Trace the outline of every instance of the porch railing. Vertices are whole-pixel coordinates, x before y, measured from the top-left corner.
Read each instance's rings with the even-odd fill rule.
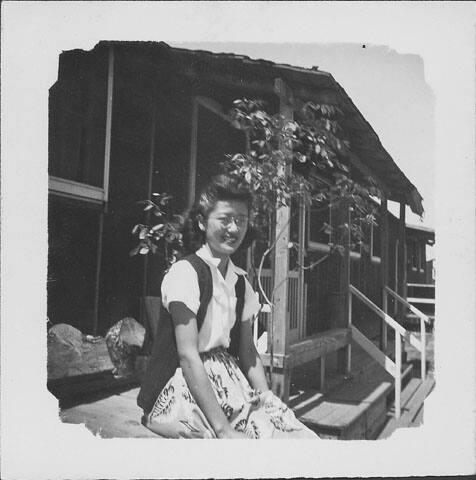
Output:
[[[305,329],[305,324],[306,320],[305,309],[302,309],[304,313],[300,314],[300,303],[302,299],[299,293],[299,272],[294,270],[288,271],[288,290],[287,307],[289,318],[289,328],[291,332],[296,332],[297,339],[301,339],[302,333]],[[272,298],[272,291],[273,279],[272,270],[268,269],[263,269],[261,273],[261,281],[263,289],[268,298]]]
[[[413,305],[406,300],[391,289],[387,285],[384,289],[384,305],[386,307],[388,295],[390,295],[408,309],[419,318],[420,324],[420,341],[418,341],[413,334],[409,334],[409,340],[414,340],[410,343],[421,353],[421,377],[423,381],[426,377],[426,324],[431,325],[430,318]]]
[[[351,329],[353,339],[392,375],[395,380],[395,417],[399,420],[401,413],[401,395],[402,373],[402,357],[401,353],[402,339],[411,344],[421,353],[422,367],[422,379],[424,379],[426,374],[425,365],[426,360],[425,351],[425,341],[424,332],[421,343],[416,336],[409,332],[384,311],[375,304],[359,290],[352,285],[349,285],[349,325]],[[394,329],[395,337],[395,361],[388,357],[386,343],[384,345],[384,352],[379,348],[352,324],[352,300],[354,296],[382,318],[385,326],[389,326]],[[386,297],[387,293],[397,295],[396,299],[409,305],[403,298],[399,296],[389,289],[386,289],[384,293],[384,309],[386,309]],[[418,311],[420,313],[413,312],[421,317],[422,313]],[[383,332],[386,340],[386,328]]]

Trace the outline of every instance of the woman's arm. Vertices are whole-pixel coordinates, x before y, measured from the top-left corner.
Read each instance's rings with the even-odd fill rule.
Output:
[[[218,438],[247,438],[244,434],[237,432],[232,428],[218,403],[202,361],[199,355],[198,346],[198,334],[196,318],[192,311],[185,306],[182,302],[170,302],[169,309],[174,322],[178,354],[183,375],[192,394],[199,407],[205,415]]]
[[[241,321],[239,356],[240,365],[249,382],[253,388],[262,392],[269,390],[263,366],[260,358],[254,344],[252,331],[251,320]]]

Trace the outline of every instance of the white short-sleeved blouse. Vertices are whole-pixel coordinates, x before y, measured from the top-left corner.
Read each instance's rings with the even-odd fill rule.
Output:
[[[204,245],[195,253],[209,265],[212,276],[213,288],[213,294],[198,336],[198,348],[200,353],[218,347],[229,348],[230,338],[230,332],[236,320],[236,300],[235,285],[239,275],[246,275],[245,271],[234,265],[230,258],[224,279],[218,269],[219,259],[213,256],[208,245]],[[161,290],[163,306],[168,310],[169,304],[174,301],[184,303],[194,314],[198,313],[200,292],[197,273],[191,264],[186,261],[179,261],[173,265],[163,279]],[[257,293],[253,289],[245,276],[245,294],[242,321],[253,319],[260,309],[260,305]]]

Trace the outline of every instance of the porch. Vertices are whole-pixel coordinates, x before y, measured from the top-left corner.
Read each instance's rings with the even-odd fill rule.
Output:
[[[389,435],[396,427],[392,414],[392,377],[358,345],[352,344],[352,360],[354,367],[351,378],[346,378],[341,374],[328,374],[326,392],[321,391],[318,365],[314,362],[308,362],[293,370],[289,405],[300,419],[323,438],[330,439],[367,439],[382,438]],[[63,390],[63,407],[60,413],[61,420],[66,423],[83,424],[93,433],[105,438],[156,438],[158,437],[140,424],[141,411],[135,402],[139,390],[137,379],[118,384],[110,379],[108,383],[102,381],[100,390],[93,388],[93,382],[82,382],[90,384],[89,392],[82,395],[81,400],[74,392]],[[406,372],[402,396],[403,416],[399,426],[417,426],[421,420],[423,400],[435,383],[432,378],[433,360],[433,344],[431,338],[427,343],[427,352],[429,380],[424,384],[412,376],[416,373],[409,362],[404,368]],[[410,345],[406,350],[408,359],[411,363],[416,358]],[[108,371],[103,376],[112,376]]]
[[[369,339],[379,335],[381,346],[387,342],[386,325],[396,326],[388,311],[401,323],[407,306],[396,309],[393,296],[386,305],[387,285],[407,301],[407,263],[405,213],[407,204],[416,213],[422,213],[421,196],[380,143],[377,136],[339,84],[329,74],[236,57],[173,49],[164,44],[116,43],[108,42],[99,44],[92,52],[81,52],[81,58],[95,58],[100,68],[102,90],[94,90],[95,78],[90,87],[102,100],[104,106],[94,119],[80,118],[97,137],[90,140],[98,147],[82,158],[81,149],[64,135],[52,151],[50,189],[52,203],[59,211],[51,211],[51,238],[59,244],[50,250],[52,271],[57,273],[49,288],[49,316],[54,324],[64,319],[73,295],[84,308],[73,322],[84,332],[103,333],[118,319],[128,315],[149,322],[145,299],[157,305],[164,265],[155,257],[128,258],[131,245],[130,229],[137,221],[134,203],[164,190],[174,195],[174,210],[181,211],[190,205],[210,175],[216,172],[226,153],[246,151],[249,141],[245,133],[232,125],[226,113],[235,99],[245,96],[261,98],[269,103],[271,112],[291,121],[306,101],[336,105],[345,112],[342,125],[354,150],[349,160],[356,179],[371,176],[382,192],[378,215],[379,232],[369,231],[370,251],[354,251],[347,231],[340,240],[324,233],[322,224],[329,223],[334,231],[351,222],[351,205],[331,205],[322,213],[302,204],[278,208],[268,240],[276,245],[263,274],[264,288],[273,305],[268,323],[268,354],[262,357],[270,369],[272,389],[287,402],[298,389],[309,395],[309,385],[293,383],[309,365],[308,379],[317,380],[322,399],[316,406],[320,412],[327,402],[338,403],[338,385],[351,389],[343,392],[355,401],[356,413],[366,411],[361,404],[375,404],[371,394],[389,379],[365,373],[372,382],[368,396],[364,382],[351,386],[342,377],[369,367],[356,356],[359,348],[352,348],[353,337],[393,372],[389,392],[394,381],[399,392],[405,381],[399,353],[391,360],[377,350]],[[51,102],[58,126],[71,116],[68,93],[73,87],[71,79],[80,77],[71,66],[78,65],[90,74],[96,70],[86,61],[77,62],[78,52],[63,53],[58,84],[51,90]],[[80,278],[63,256],[65,251],[78,252],[78,265],[91,267]],[[357,287],[375,307],[373,311],[356,301],[351,316],[351,286]],[[398,222],[389,222],[387,204],[390,200],[401,204]],[[77,223],[79,204],[84,211],[84,228],[71,232],[70,224]],[[235,262],[249,271],[252,264],[246,252]],[[343,244],[343,255],[331,251],[330,244]],[[137,407],[132,401],[130,418],[136,418]],[[321,262],[320,256],[327,259],[312,269],[308,262]],[[98,103],[90,99],[91,116]],[[399,339],[407,335],[397,325]],[[83,238],[97,239],[87,246]],[[116,415],[112,407],[105,416]],[[75,203],[66,211],[66,201]],[[65,296],[65,284],[72,293]],[[69,299],[63,310],[59,306]],[[90,175],[76,173],[93,171]],[[374,399],[381,401],[380,392]]]

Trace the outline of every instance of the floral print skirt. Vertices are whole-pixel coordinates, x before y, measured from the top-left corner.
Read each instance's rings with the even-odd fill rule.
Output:
[[[277,397],[270,392],[259,394],[252,389],[235,360],[225,349],[219,348],[200,354],[218,402],[233,428],[244,433],[251,438],[256,439],[284,438],[291,439],[309,438],[318,439],[317,435],[297,420],[293,412]],[[159,395],[148,417],[148,422],[153,423],[155,432],[167,438],[216,438],[214,431],[192,396],[179,367]]]

